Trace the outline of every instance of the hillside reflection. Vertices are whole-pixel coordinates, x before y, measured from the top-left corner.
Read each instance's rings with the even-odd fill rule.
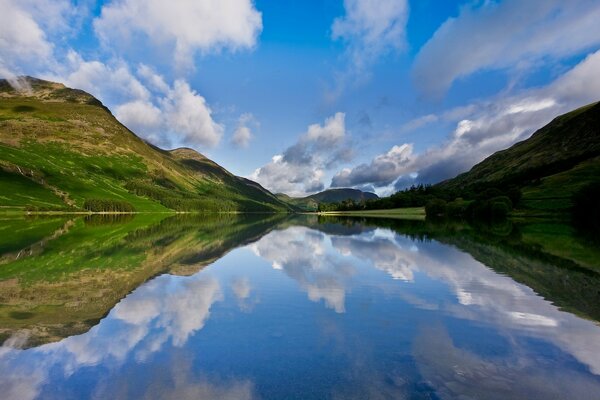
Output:
[[[600,330],[598,323],[578,316],[595,317],[598,292],[575,293],[577,282],[597,283],[593,248],[573,254],[546,251],[535,242],[537,227],[520,226],[484,231],[465,227],[398,221],[287,217],[177,216],[151,221],[134,219],[122,221],[56,221],[44,228],[52,233],[48,239],[30,238],[41,249],[16,259],[4,257],[3,286],[13,288],[12,296],[2,291],[4,308],[1,326],[7,337],[0,349],[0,389],[5,399],[66,398],[363,398],[561,398],[590,399],[600,392]]]

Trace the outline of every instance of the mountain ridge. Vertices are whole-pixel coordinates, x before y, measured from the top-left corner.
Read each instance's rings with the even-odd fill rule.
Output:
[[[375,193],[360,191],[362,190],[351,188],[332,188],[308,196],[295,198],[283,193],[277,193],[276,196],[280,199],[296,206],[306,211],[317,211],[319,203],[336,203],[351,199],[356,202],[378,199],[379,198]]]
[[[293,206],[284,203],[260,185],[245,178],[238,177],[205,156],[190,148],[164,150],[147,142],[116,120],[108,108],[91,95],[81,90],[68,88],[62,84],[29,77],[19,78],[24,90],[15,90],[7,80],[0,80],[0,183],[9,195],[0,197],[0,210],[86,210],[86,200],[103,199],[105,203],[128,203],[137,211],[189,211],[288,212],[294,210]]]
[[[572,207],[572,198],[574,194],[588,184],[600,184],[600,102],[594,102],[558,116],[549,123],[536,131],[528,138],[493,154],[474,166],[470,170],[451,179],[440,182],[435,187],[457,193],[476,193],[491,188],[507,189],[511,187],[517,187],[524,193],[521,206],[531,209],[565,212]]]

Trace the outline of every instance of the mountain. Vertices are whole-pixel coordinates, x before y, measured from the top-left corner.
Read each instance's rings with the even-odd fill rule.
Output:
[[[360,190],[348,188],[343,188],[339,189],[329,189],[309,196],[298,198],[294,198],[282,193],[276,195],[279,199],[306,211],[316,211],[319,203],[335,203],[351,199],[356,202],[367,200],[378,199],[379,197],[374,193],[368,192],[364,192]]]
[[[494,154],[475,166],[469,171],[449,180],[440,183],[435,187],[460,194],[480,192],[488,188],[496,188],[505,189],[512,186],[520,188],[523,193],[522,206],[526,208],[553,211],[563,211],[572,207],[571,199],[578,190],[591,183],[600,184],[600,103],[593,103],[558,117],[536,132],[529,138]]]
[[[0,189],[0,210],[77,210],[86,209],[96,211],[118,210],[155,211],[252,211],[269,212],[290,211],[293,207],[284,203],[257,183],[238,177],[192,149],[184,148],[167,151],[145,142],[116,120],[107,108],[98,100],[84,91],[68,88],[61,84],[28,77],[22,81],[29,89],[16,91],[6,80],[0,80]]]

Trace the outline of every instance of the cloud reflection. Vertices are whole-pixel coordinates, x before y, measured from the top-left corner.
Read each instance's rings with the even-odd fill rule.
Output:
[[[0,355],[0,370],[14,372],[0,376],[0,392],[7,394],[5,399],[32,399],[36,397],[41,383],[46,380],[50,369],[57,366],[63,369],[64,375],[68,377],[84,366],[94,366],[100,364],[117,366],[121,364],[129,357],[134,357],[138,362],[143,361],[169,341],[176,347],[182,347],[191,335],[203,327],[210,314],[210,308],[217,301],[222,299],[221,289],[218,281],[211,277],[198,275],[188,278],[163,275],[151,281],[137,289],[115,306],[106,319],[86,333],[32,349],[22,350],[3,347],[4,353]],[[19,363],[20,353],[27,353],[27,357],[36,361],[32,363]]]
[[[311,301],[318,302],[323,300],[327,307],[338,313],[344,313],[348,279],[354,274],[354,267],[332,248],[326,235],[304,227],[292,227],[285,230],[271,233],[252,245],[254,252],[261,257],[270,261],[274,269],[283,270],[287,276],[295,280],[306,293]]]
[[[589,367],[594,374],[600,375],[600,331],[594,323],[562,311],[527,287],[506,276],[498,274],[469,255],[453,248],[434,242],[415,242],[405,237],[397,236],[392,239],[378,231],[372,236],[333,237],[332,245],[341,252],[370,262],[373,267],[384,271],[397,280],[400,276],[406,281],[413,281],[416,273],[425,273],[428,278],[442,282],[452,290],[457,302],[446,302],[442,304],[444,312],[458,318],[490,324],[510,336],[514,332],[530,335],[550,342],[567,352]],[[408,295],[404,291],[399,295],[416,307],[427,309],[435,308],[427,298],[420,297],[415,293]]]

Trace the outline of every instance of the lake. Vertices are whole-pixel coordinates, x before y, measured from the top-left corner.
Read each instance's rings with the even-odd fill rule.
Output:
[[[475,227],[460,224],[402,220],[278,215],[148,216],[2,218],[0,233],[0,394],[1,399],[556,399],[600,399],[600,250],[596,242],[559,223],[541,222]]]

